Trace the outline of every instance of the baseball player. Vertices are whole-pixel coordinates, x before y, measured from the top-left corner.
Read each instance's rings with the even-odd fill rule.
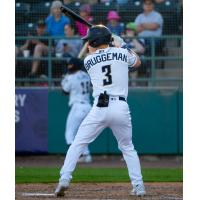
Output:
[[[89,143],[93,142],[106,127],[109,127],[112,131],[117,140],[119,149],[122,151],[123,157],[127,165],[130,180],[133,187],[129,195],[143,196],[146,193],[142,178],[140,163],[136,150],[134,148],[132,141],[132,128],[130,112],[127,102],[128,88],[128,68],[131,67],[138,68],[141,63],[139,57],[133,52],[123,48],[111,47],[109,45],[112,39],[111,34],[108,28],[102,25],[91,26],[86,36],[83,39],[87,41],[90,54],[84,59],[84,65],[90,76],[93,87],[94,104],[91,110],[79,127],[78,132],[73,142],[68,151],[62,168],[60,172],[60,176],[59,183],[55,191],[55,196],[64,196],[64,191],[67,189],[72,178],[72,173],[74,170],[79,157]]]
[[[91,83],[89,75],[85,72],[81,70],[81,61],[77,58],[71,58],[68,63],[68,74],[70,75],[66,75],[61,82],[61,86],[64,92],[69,94],[69,105],[71,108],[68,117],[66,121],[65,137],[67,145],[71,145],[81,123],[91,109],[90,98],[90,93],[91,89],[90,84]],[[92,161],[92,158],[89,151],[88,146],[86,146],[82,154],[82,156],[79,160],[79,162],[83,162],[88,163]]]

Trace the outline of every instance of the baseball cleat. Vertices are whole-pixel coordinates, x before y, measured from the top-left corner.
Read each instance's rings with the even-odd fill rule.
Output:
[[[145,188],[143,184],[137,184],[139,185],[135,185],[133,189],[130,193],[131,196],[144,196],[146,193]]]
[[[62,180],[62,182],[61,180],[56,188],[56,189],[54,193],[56,197],[61,197],[65,195],[65,189],[66,191],[69,185],[69,182],[65,180]]]
[[[91,163],[92,162],[92,158],[91,155],[83,155],[79,158],[78,162],[81,163]]]

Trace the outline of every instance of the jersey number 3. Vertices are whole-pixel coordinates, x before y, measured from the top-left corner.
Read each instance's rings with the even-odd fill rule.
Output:
[[[103,84],[104,86],[107,85],[113,84],[112,83],[111,68],[111,65],[107,65],[102,67],[102,72],[105,73],[105,77],[107,78],[103,79]]]

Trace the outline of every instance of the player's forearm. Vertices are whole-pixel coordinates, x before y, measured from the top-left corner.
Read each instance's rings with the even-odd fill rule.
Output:
[[[135,68],[136,68],[140,67],[141,63],[140,57],[138,56],[136,52],[132,51],[131,50],[131,54],[135,55],[136,59],[136,61],[134,65],[132,66]]]
[[[141,65],[141,61],[139,56],[137,54],[137,60],[134,66],[136,68],[140,67]]]
[[[137,53],[143,54],[145,50],[144,48],[140,43],[140,41],[139,43],[137,39],[133,39],[133,46],[136,47],[132,50],[135,51]]]

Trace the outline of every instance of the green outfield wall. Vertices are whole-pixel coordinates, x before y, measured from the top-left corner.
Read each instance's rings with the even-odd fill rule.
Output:
[[[136,150],[141,154],[182,154],[183,144],[183,95],[182,91],[175,89],[130,89],[129,94],[128,101],[131,112],[133,128],[133,140]],[[64,136],[66,118],[69,112],[68,101],[68,97],[62,94],[61,90],[57,89],[53,90],[49,90],[48,101],[48,153],[65,153],[67,149]],[[118,149],[116,140],[110,130],[106,129],[90,146],[92,153],[99,154],[119,154],[120,152]]]

